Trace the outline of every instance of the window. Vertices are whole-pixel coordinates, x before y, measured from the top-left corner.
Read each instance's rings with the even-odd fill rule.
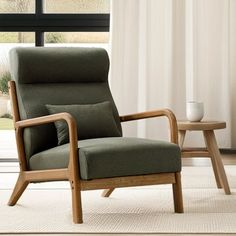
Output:
[[[109,40],[110,0],[0,0],[0,161],[13,158],[16,158],[16,148],[12,121],[9,115],[10,111],[9,98],[6,89],[6,81],[10,78],[9,69],[8,53],[10,49],[17,46],[24,46],[22,47],[32,46],[97,46],[106,48]]]
[[[9,66],[8,53],[11,48],[18,46],[23,46],[25,47],[30,46],[34,46],[34,33],[30,32],[0,32],[0,79],[2,75],[9,72]]]
[[[89,46],[98,47],[102,47],[108,50],[109,50],[108,46],[109,38],[109,33],[107,32],[46,32],[44,36],[44,43],[46,47],[51,47],[70,46],[68,47],[78,46],[91,47]]]
[[[34,13],[35,11],[35,1],[33,0],[0,0],[0,13]]]
[[[61,0],[35,0],[35,10],[33,14],[29,14],[33,0],[0,0],[0,31],[11,32],[21,31],[28,32],[35,32],[35,46],[44,46],[44,32],[109,32],[109,20],[110,16],[109,13],[100,13],[109,11],[109,1],[107,0]],[[45,5],[48,10],[55,13],[48,13],[44,11]],[[65,14],[65,11],[70,13],[73,8],[74,12],[70,14]],[[103,9],[98,11],[99,6]],[[80,12],[79,9],[83,9]],[[18,13],[11,13],[16,12]],[[83,13],[88,12],[90,13]]]
[[[110,1],[108,0],[65,0],[45,0],[45,12],[48,13],[96,13],[94,14],[103,13],[109,13],[110,9]]]

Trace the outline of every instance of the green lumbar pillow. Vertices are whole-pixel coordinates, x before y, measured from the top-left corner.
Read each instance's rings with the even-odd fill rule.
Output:
[[[77,123],[78,135],[78,139],[86,139],[106,137],[117,137],[122,136],[117,126],[115,121],[111,104],[109,101],[100,103],[95,104],[77,105],[46,105],[47,108],[50,114],[54,114],[62,112],[67,112],[71,114],[75,119]],[[57,131],[58,141],[58,146],[69,142],[69,135],[68,126],[65,121],[56,121],[55,126]]]

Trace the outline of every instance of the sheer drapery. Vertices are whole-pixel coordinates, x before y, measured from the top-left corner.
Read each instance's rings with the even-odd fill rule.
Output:
[[[168,107],[174,111],[178,119],[185,119],[186,102],[191,100],[204,101],[205,113],[204,119],[217,120],[226,120],[228,129],[219,131],[217,137],[221,147],[236,147],[236,93],[234,94],[236,84],[235,80],[236,72],[235,66],[236,60],[236,1],[231,0],[119,0],[113,0],[111,15],[111,71],[110,75],[112,91],[121,114],[131,113]],[[163,119],[153,119],[124,125],[124,135],[152,138],[168,138],[167,122]],[[199,144],[204,142],[196,132],[187,136],[188,144]]]

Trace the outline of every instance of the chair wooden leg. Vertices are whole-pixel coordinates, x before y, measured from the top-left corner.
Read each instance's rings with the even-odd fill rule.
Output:
[[[14,206],[17,202],[19,198],[20,198],[27,186],[28,186],[29,182],[24,180],[23,176],[20,172],[18,179],[16,183],[13,191],[8,203],[9,206]]]
[[[174,205],[175,213],[182,213],[184,212],[183,205],[182,191],[181,180],[181,176],[180,172],[176,172],[178,173],[175,173],[175,178],[176,182],[173,184],[172,185],[173,189],[173,193]]]
[[[82,207],[81,200],[81,191],[78,184],[75,184],[72,180],[71,182],[72,200],[72,207],[73,217],[73,221],[75,224],[79,224],[83,223]]]
[[[115,189],[116,188],[109,188],[111,189],[106,189],[103,191],[101,196],[104,197],[109,197],[111,194]]]

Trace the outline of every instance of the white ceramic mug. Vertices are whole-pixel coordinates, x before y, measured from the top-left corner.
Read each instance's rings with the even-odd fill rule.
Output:
[[[204,115],[204,107],[202,102],[190,101],[191,102],[187,102],[187,112],[186,110],[187,115],[187,119],[192,122],[200,122],[202,119]]]

